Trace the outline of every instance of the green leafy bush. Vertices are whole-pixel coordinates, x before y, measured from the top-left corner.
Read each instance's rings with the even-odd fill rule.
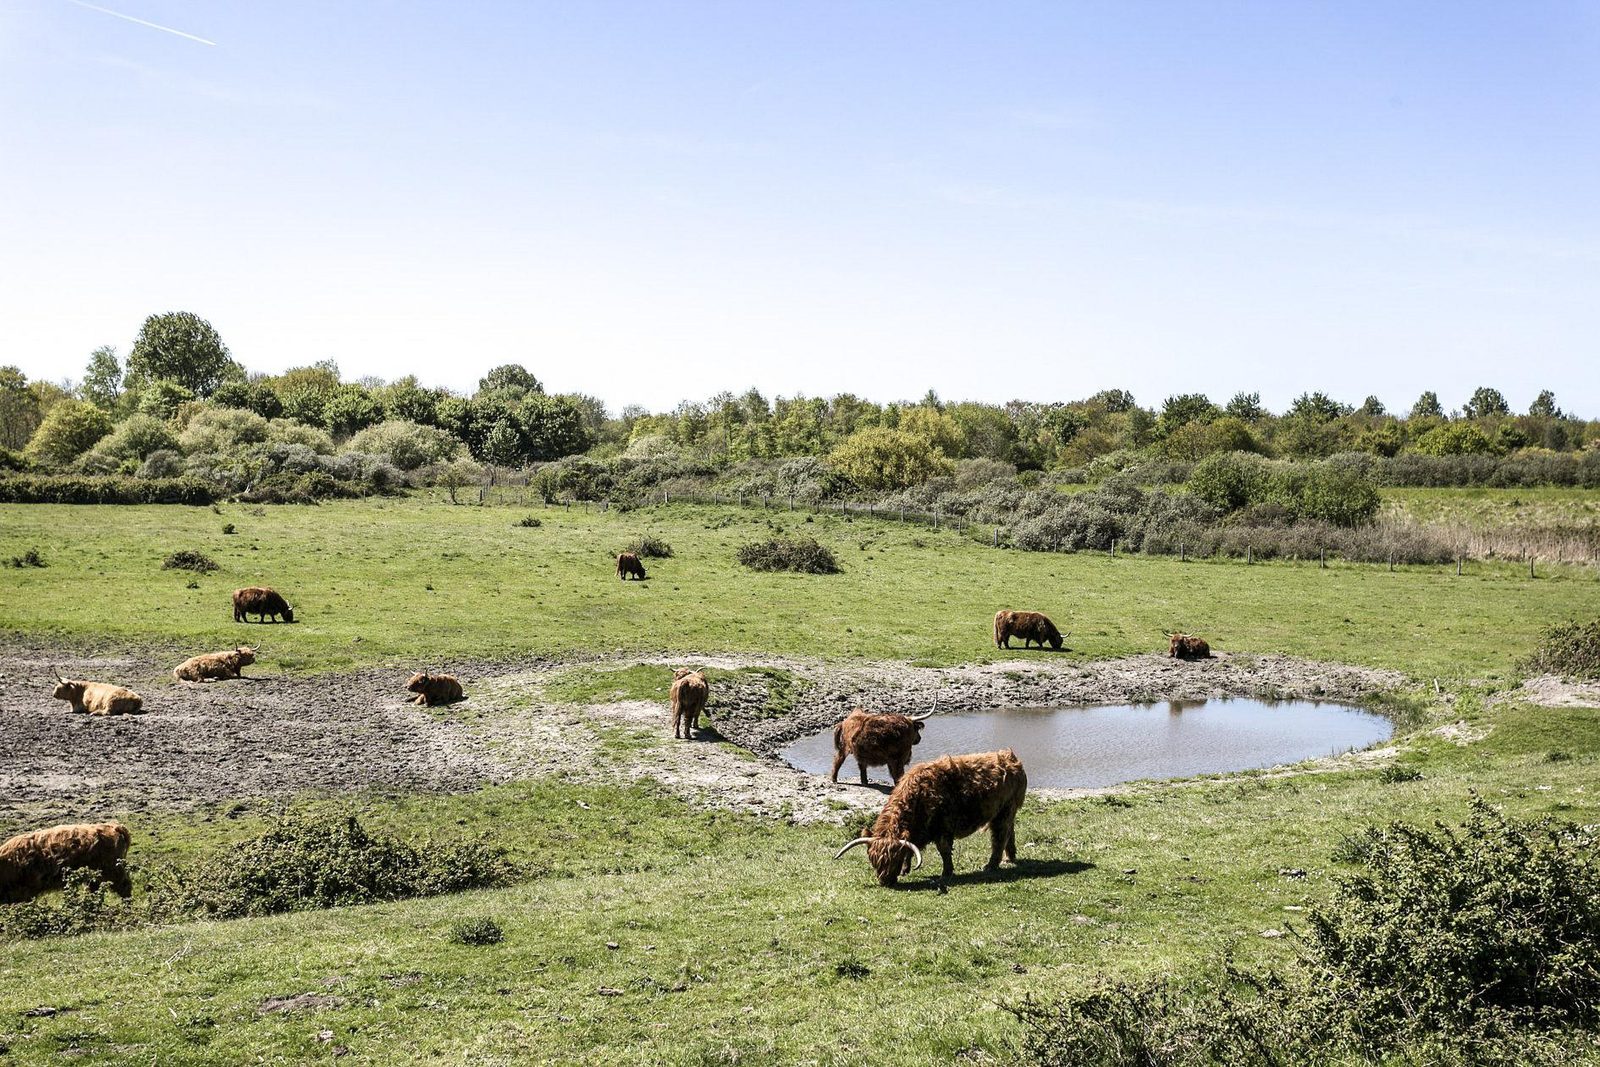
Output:
[[[627,544],[625,551],[632,552],[641,558],[672,558],[673,550],[670,544],[659,538],[649,535],[645,535],[635,539]]]
[[[149,478],[22,475],[0,478],[0,503],[133,504],[174,504],[207,505],[217,498],[216,490],[203,482],[187,478]]]
[[[1571,622],[1554,626],[1545,630],[1533,654],[1517,665],[1526,673],[1553,673],[1575,678],[1600,678],[1600,618],[1586,623]]]
[[[218,564],[209,557],[198,551],[185,549],[174,552],[165,557],[162,565],[163,569],[181,569],[193,571],[199,573],[206,573],[220,569]]]
[[[41,554],[37,548],[28,548],[22,555],[12,557],[7,561],[7,565],[15,569],[30,568],[42,568],[47,566]]]
[[[745,567],[759,571],[787,571],[818,574],[832,574],[841,572],[841,567],[831,550],[810,538],[774,538],[764,542],[748,543],[738,548],[737,559]]]
[[[0,907],[0,941],[77,935],[97,931],[131,928],[139,923],[141,917],[132,905],[105,891],[107,887],[97,872],[86,870],[68,870],[63,875],[63,889],[59,898],[34,900]]]
[[[458,944],[476,946],[490,945],[502,942],[504,935],[502,928],[494,919],[487,917],[474,917],[457,920],[452,926],[450,932],[450,940]]]
[[[528,514],[518,521],[515,525],[521,528],[538,528],[542,526],[542,521],[536,517]]]

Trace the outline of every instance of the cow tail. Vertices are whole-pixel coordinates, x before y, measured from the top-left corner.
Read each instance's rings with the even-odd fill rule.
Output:
[[[843,725],[842,723],[834,727],[833,734],[834,749],[836,753],[842,753],[844,749]]]

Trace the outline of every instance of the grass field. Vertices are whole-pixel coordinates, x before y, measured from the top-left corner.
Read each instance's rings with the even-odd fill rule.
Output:
[[[1374,822],[1460,817],[1473,791],[1513,811],[1599,822],[1600,710],[1495,702],[1544,624],[1600,614],[1600,584],[1591,570],[1554,568],[1531,581],[1517,565],[1448,569],[1201,563],[994,551],[956,534],[870,522],[677,506],[622,515],[534,509],[540,528],[513,528],[523,511],[392,501],[265,509],[11,507],[0,509],[0,558],[37,546],[47,567],[0,570],[0,627],[46,643],[217,646],[264,639],[264,668],[311,671],[378,662],[671,650],[956,663],[994,659],[988,620],[998,606],[1039,607],[1066,621],[1075,655],[1101,657],[1157,647],[1162,626],[1195,629],[1226,650],[1288,653],[1396,668],[1455,690],[1455,703],[1430,707],[1396,758],[1421,779],[1386,783],[1377,767],[1298,775],[1243,774],[1070,803],[1030,800],[1017,825],[1023,863],[988,880],[977,875],[987,838],[962,842],[948,894],[917,878],[899,892],[877,888],[858,852],[835,865],[829,856],[853,827],[809,827],[693,808],[653,788],[524,781],[464,795],[305,797],[304,806],[359,811],[370,824],[406,834],[493,834],[531,869],[510,888],[385,905],[0,945],[0,1062],[148,1063],[343,1062],[790,1064],[1005,1062],[1019,1035],[1003,1004],[1110,973],[1202,972],[1228,947],[1246,964],[1293,951],[1279,932],[1330,889],[1340,836]],[[259,830],[267,803],[243,809],[135,819],[142,862],[207,855]],[[830,577],[748,574],[731,563],[736,545],[769,534],[773,525],[814,534],[839,552],[846,572]],[[228,591],[258,581],[286,591],[303,624],[241,627],[229,622]],[[649,583],[617,583],[609,555],[628,538],[648,531],[672,543],[674,559],[651,561]],[[502,944],[469,948],[447,939],[454,920],[481,914],[505,927]],[[163,555],[184,547],[210,553],[223,567],[207,577],[160,569]],[[631,675],[550,695],[578,702],[656,684]],[[312,1010],[263,1012],[266,1000],[309,992],[331,999]],[[1458,719],[1480,740],[1464,745],[1431,730]]]
[[[1527,524],[1600,526],[1600,490],[1542,487],[1513,489],[1479,488],[1387,488],[1382,491],[1384,512],[1430,523],[1461,523],[1478,526],[1507,527]]]

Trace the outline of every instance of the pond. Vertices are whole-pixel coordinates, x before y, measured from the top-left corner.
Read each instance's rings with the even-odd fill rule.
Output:
[[[1026,766],[1030,786],[1062,788],[1106,786],[1135,780],[1170,778],[1270,767],[1367,747],[1392,735],[1392,723],[1386,717],[1360,708],[1322,701],[1267,701],[1245,698],[1221,698],[1208,700],[1091,707],[1010,708],[936,714],[928,721],[912,759],[918,763],[943,755],[1013,748]],[[832,729],[794,741],[779,754],[790,766],[827,776],[833,759]],[[840,772],[840,782],[859,781],[854,756],[847,758]],[[868,779],[889,785],[886,768],[874,767]]]

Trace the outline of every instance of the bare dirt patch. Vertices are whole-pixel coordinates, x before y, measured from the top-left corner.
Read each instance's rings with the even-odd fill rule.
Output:
[[[1231,655],[1191,664],[1151,655],[1090,664],[1046,656],[941,670],[886,662],[835,668],[813,662],[712,656],[693,661],[721,668],[770,667],[789,672],[797,691],[791,708],[774,715],[762,679],[738,675],[718,684],[710,727],[692,743],[672,740],[665,706],[644,700],[580,706],[547,702],[543,685],[574,662],[447,665],[462,678],[469,700],[444,710],[406,704],[408,670],[397,666],[307,677],[274,675],[269,661],[253,667],[254,679],[186,685],[171,680],[172,654],[162,651],[76,653],[15,643],[0,647],[0,825],[118,816],[140,811],[196,808],[232,800],[366,791],[457,792],[525,777],[650,779],[696,802],[798,821],[837,820],[881,805],[883,792],[795,771],[774,756],[792,738],[827,727],[856,705],[875,710],[955,709],[1196,699],[1236,695],[1358,700],[1405,683],[1400,674],[1272,656]],[[145,696],[146,714],[117,717],[78,716],[50,697],[49,666],[75,676],[127,684]],[[639,662],[680,665],[679,659],[610,659],[581,666],[611,670]]]
[[[1511,698],[1546,707],[1600,707],[1600,683],[1575,681],[1551,674],[1544,674],[1527,679],[1520,688],[1510,694]]]

